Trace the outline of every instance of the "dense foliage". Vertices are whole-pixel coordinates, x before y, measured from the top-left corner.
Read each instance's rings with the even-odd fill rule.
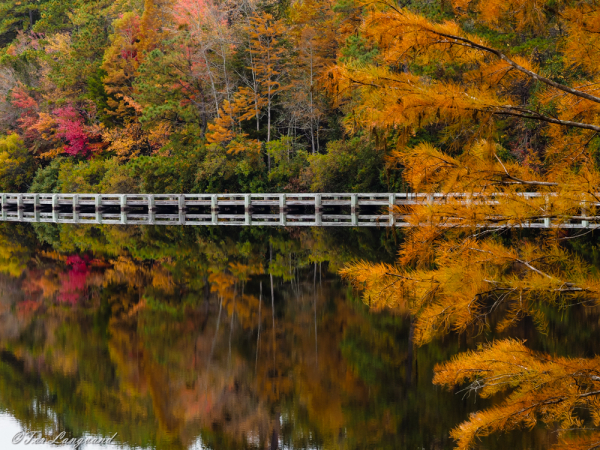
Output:
[[[0,11],[0,139],[18,139],[27,151],[17,163],[23,172],[8,171],[3,177],[5,190],[41,192],[247,192],[331,190],[344,191],[386,191],[395,188],[396,170],[387,170],[385,160],[392,149],[367,132],[348,135],[341,124],[347,112],[336,103],[335,95],[324,88],[328,70],[339,60],[370,60],[378,53],[356,33],[361,11],[348,2],[336,0],[313,0],[278,2],[271,0],[100,0],[89,2],[83,0],[20,2],[1,0]]]
[[[399,208],[409,224],[396,264],[350,263],[342,272],[364,291],[364,302],[375,308],[389,307],[410,313],[415,319],[414,343],[425,344],[449,333],[510,332],[520,320],[535,324],[540,333],[546,333],[549,316],[581,305],[598,306],[600,279],[597,268],[572,250],[593,231],[589,224],[598,220],[600,169],[598,163],[599,123],[598,68],[600,5],[599,1],[455,0],[434,5],[426,2],[360,2],[364,16],[360,24],[361,48],[378,48],[367,60],[359,57],[345,59],[330,69],[330,85],[347,113],[343,121],[347,132],[372,132],[379,141],[394,142],[395,149],[388,161],[406,168],[402,176],[413,191],[442,194],[422,204]],[[459,449],[478,448],[481,437],[544,424],[557,431],[557,448],[599,448],[599,359],[561,358],[549,353],[534,353],[520,340],[498,341],[436,367],[435,383],[496,399],[493,406],[473,414],[452,432]],[[569,230],[574,222],[584,229],[578,232]],[[533,224],[542,230],[523,232]],[[535,193],[526,201],[525,192]]]

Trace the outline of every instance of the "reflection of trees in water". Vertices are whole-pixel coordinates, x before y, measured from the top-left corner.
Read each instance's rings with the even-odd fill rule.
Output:
[[[30,249],[19,276],[1,275],[2,305],[0,321],[11,326],[2,330],[1,403],[28,429],[57,426],[77,436],[87,432],[107,435],[115,432],[129,445],[156,445],[160,448],[186,448],[199,439],[210,448],[268,448],[282,441],[291,448],[447,448],[453,445],[448,432],[471,411],[499,405],[496,397],[475,403],[431,386],[434,364],[449,360],[459,349],[457,340],[435,341],[416,349],[411,342],[419,322],[402,315],[372,313],[331,275],[331,266],[337,267],[361,254],[374,255],[386,246],[380,235],[358,234],[350,238],[320,230],[300,230],[293,240],[283,232],[237,231],[108,227],[58,228],[44,233],[57,237]],[[567,354],[579,345],[582,355],[594,354],[598,334],[593,328],[573,327],[574,323],[597,321],[597,313],[581,306],[557,313],[551,303],[537,302],[546,319],[549,337],[538,334],[531,319],[523,319],[510,332],[529,345],[550,354]],[[539,430],[487,444],[490,449],[526,444],[531,448],[544,448],[553,437]],[[85,284],[78,278],[76,301],[61,301],[61,283],[77,265],[78,274],[85,274]],[[479,337],[459,339],[471,346],[494,335],[485,334]],[[490,316],[491,327],[501,319],[503,309]],[[31,228],[20,230],[34,240]]]
[[[452,431],[459,448],[468,449],[477,447],[480,438],[518,429],[530,430],[542,423],[555,431],[545,438],[547,447],[556,444],[560,447],[595,448],[600,421],[597,416],[599,409],[600,384],[596,385],[596,371],[600,369],[599,361],[589,356],[597,354],[599,275],[592,261],[597,260],[596,247],[583,239],[569,248],[563,232],[525,233],[512,232],[500,237],[488,237],[489,232],[474,228],[446,228],[433,223],[409,230],[401,248],[397,265],[360,261],[351,263],[341,272],[362,290],[363,302],[373,308],[387,308],[410,313],[414,321],[414,342],[418,345],[431,344],[448,334],[479,335],[484,339],[492,339],[493,344],[484,350],[464,354],[437,367],[435,382],[458,390],[468,382],[467,392],[491,401],[481,403],[479,410]],[[520,341],[493,339],[519,336],[524,331],[529,341],[526,348]],[[580,355],[587,358],[560,358],[556,354],[568,356]],[[545,352],[532,353],[536,346]]]
[[[2,317],[12,322],[20,313],[19,327],[0,343],[22,365],[17,369],[53,394],[43,404],[65,422],[60,426],[76,435],[88,432],[107,434],[117,431],[121,440],[134,445],[156,444],[164,448],[188,447],[199,436],[213,448],[261,447],[284,441],[297,448],[321,444],[335,449],[349,438],[346,408],[369,402],[368,389],[347,363],[339,347],[349,325],[361,324],[365,315],[350,304],[328,274],[325,254],[341,260],[352,254],[351,245],[338,245],[338,251],[325,247],[339,243],[336,236],[304,234],[294,241],[279,233],[242,237],[238,235],[188,235],[178,230],[165,230],[166,237],[153,230],[130,232],[108,227],[101,229],[44,230],[56,239],[31,251],[20,278],[6,278],[15,294]],[[15,404],[22,388],[33,394],[28,402],[45,398],[39,392],[6,379],[2,402],[28,429],[38,429],[47,419],[41,416],[32,419]],[[78,274],[77,289],[68,290],[79,298],[61,302],[61,284],[76,265]],[[32,301],[38,308],[27,312],[13,306]],[[370,236],[351,241],[359,252]],[[155,244],[163,238],[167,245]],[[312,248],[320,253],[313,258]]]

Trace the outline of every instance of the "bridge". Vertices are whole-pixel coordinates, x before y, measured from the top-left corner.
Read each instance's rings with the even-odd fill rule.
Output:
[[[293,226],[408,227],[405,217],[394,210],[395,206],[440,202],[449,197],[470,201],[470,195],[459,193],[448,194],[436,193],[313,193],[245,194],[61,194],[29,193],[0,193],[0,221],[53,223],[100,224],[179,225]],[[553,223],[547,218],[522,224],[527,228],[597,228],[600,223],[592,223],[582,213],[582,217],[575,217],[568,223]],[[539,193],[520,193],[525,200],[544,195]]]

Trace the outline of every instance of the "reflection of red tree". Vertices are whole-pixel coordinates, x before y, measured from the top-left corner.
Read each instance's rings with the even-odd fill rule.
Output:
[[[38,310],[42,303],[34,300],[28,299],[18,303],[16,306],[17,317],[21,319],[29,318]]]
[[[73,304],[77,303],[85,292],[86,288],[86,283],[89,272],[89,265],[91,258],[86,255],[82,257],[78,255],[72,255],[67,258],[66,264],[72,267],[70,271],[64,274],[60,274],[61,286],[57,297],[58,301]]]

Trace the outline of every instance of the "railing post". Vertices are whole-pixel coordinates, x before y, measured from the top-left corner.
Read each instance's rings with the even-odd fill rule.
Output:
[[[40,212],[39,211],[40,202],[39,198],[39,194],[35,193],[34,195],[33,193],[33,199],[34,213]]]
[[[59,209],[58,194],[53,194],[52,197],[52,220],[56,223],[58,222],[59,216]]]
[[[396,195],[392,193],[393,194],[389,194],[389,204],[388,208],[389,220],[389,226],[394,227],[395,225],[395,214],[394,210],[396,201]]]
[[[17,207],[19,210],[23,209],[23,194],[17,194]]]
[[[149,210],[148,213],[148,224],[150,225],[154,225],[155,223],[155,211],[153,210]]]
[[[286,194],[280,194],[279,197],[279,205],[280,219],[280,223],[282,226],[286,226],[286,215],[287,211],[286,202]]]
[[[318,212],[320,212],[322,208],[322,195],[320,194],[315,194],[315,214]]]
[[[120,205],[121,213],[123,213],[126,208],[127,204],[127,196],[126,194],[122,194],[119,196],[120,200]]]
[[[550,200],[548,195],[546,195],[545,198],[545,214],[548,215],[550,214]],[[551,226],[551,219],[550,217],[546,217],[545,219],[544,217],[544,224],[545,228],[550,228]]]
[[[155,208],[155,199],[153,194],[149,194],[147,198],[148,200],[148,210],[149,212],[154,210]]]
[[[79,205],[79,196],[76,194],[73,195],[72,203],[72,207],[73,221],[78,224],[79,218],[79,213],[78,215]]]
[[[101,213],[102,205],[102,194],[95,194],[94,198],[95,214],[95,219],[98,224],[102,224],[102,211]]]
[[[581,213],[583,217],[587,217],[587,210],[585,201],[584,201],[582,202],[581,203]],[[588,228],[589,226],[589,221],[587,220],[582,220],[582,227],[584,228]]]
[[[358,205],[358,194],[351,194],[351,213],[352,213],[356,212]]]
[[[178,206],[179,216],[178,221],[179,219],[179,225],[185,225],[186,218],[185,217],[185,195],[183,194],[179,194],[177,198],[178,202]]]
[[[245,225],[250,225],[252,224],[251,215],[251,194],[245,194],[244,197],[244,207],[245,221]]]
[[[7,200],[7,196],[4,192],[2,195],[1,193],[1,200],[2,216],[2,220],[6,220],[7,216],[7,209],[8,205]]]
[[[211,197],[211,222],[214,226],[218,224],[218,195],[214,193]]]

